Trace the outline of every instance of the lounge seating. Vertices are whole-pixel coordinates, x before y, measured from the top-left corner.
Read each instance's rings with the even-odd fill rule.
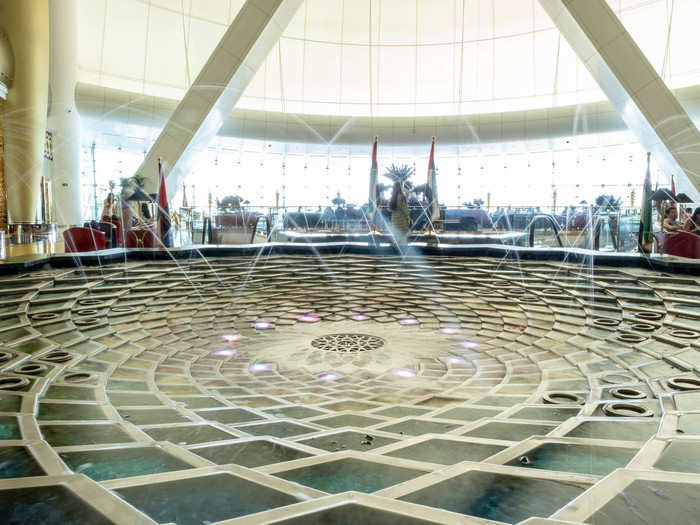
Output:
[[[659,252],[663,254],[676,256],[695,259],[700,259],[700,236],[687,232],[679,232],[675,233],[659,233],[655,234],[657,238],[659,248]]]
[[[67,253],[86,252],[104,250],[106,245],[106,238],[104,233],[95,229],[87,227],[75,227],[67,229],[63,232],[63,236],[65,245],[65,250]]]
[[[158,248],[160,244],[156,235],[150,230],[132,230],[126,233],[126,248]]]

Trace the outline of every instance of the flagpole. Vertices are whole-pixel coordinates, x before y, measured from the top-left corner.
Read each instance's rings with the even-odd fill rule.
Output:
[[[431,202],[429,203],[430,209],[430,217],[431,223],[435,221],[439,220],[440,216],[436,174],[434,155],[436,137],[432,136],[432,141],[429,161],[428,176],[428,186],[430,189],[430,194]]]
[[[370,172],[369,197],[368,214],[370,218],[377,211],[377,179],[378,175],[377,156],[378,136],[375,136],[373,145],[372,156],[372,164]]]
[[[651,153],[647,152],[647,168],[644,181],[641,203],[640,223],[638,243],[640,252],[644,252],[648,253],[652,250],[647,249],[652,241],[652,227],[651,222],[652,218],[651,201],[651,185],[650,162]]]

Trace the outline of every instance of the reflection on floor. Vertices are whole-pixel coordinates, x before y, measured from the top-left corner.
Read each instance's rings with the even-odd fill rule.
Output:
[[[0,523],[155,523],[201,524],[239,518],[241,523],[519,523],[533,516],[597,524],[695,523],[700,502],[700,378],[700,278],[639,270],[457,257],[408,258],[356,256],[307,257],[277,256],[255,259],[242,258],[145,263],[44,271],[0,279]]]
[[[64,243],[62,240],[58,241],[53,241],[44,240],[26,244],[14,244],[8,243],[0,247],[0,259],[4,259],[29,255],[48,255],[65,253]]]

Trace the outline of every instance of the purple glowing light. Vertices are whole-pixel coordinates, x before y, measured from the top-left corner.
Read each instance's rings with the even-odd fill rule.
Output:
[[[222,349],[214,352],[213,353],[214,356],[225,357],[229,357],[237,355],[237,351],[233,349]]]
[[[272,368],[272,364],[268,363],[256,363],[250,366],[249,365],[249,370],[254,372],[271,370]]]
[[[467,341],[460,343],[460,347],[461,346],[466,349],[470,349],[475,348],[479,346],[479,343],[472,341]]]
[[[299,317],[298,316],[298,321],[306,323],[311,323],[316,322],[320,320],[320,316],[313,314],[306,314]]]
[[[463,363],[466,361],[462,358],[458,357],[448,357],[444,359],[444,362],[450,364],[458,364]]]
[[[415,325],[420,324],[418,320],[414,318],[404,318],[398,321],[402,325]]]
[[[370,318],[366,315],[357,313],[358,314],[353,314],[349,317],[353,320],[358,321],[364,321]]]
[[[393,371],[394,374],[400,377],[413,377],[417,376],[416,371],[408,369],[397,369]]]
[[[447,335],[453,335],[458,333],[458,330],[459,329],[450,327],[440,328],[440,332]]]
[[[221,336],[221,338],[230,343],[236,342],[240,341],[243,337],[240,334],[236,333],[234,334],[226,334]]]
[[[274,328],[274,324],[270,322],[264,321],[258,321],[254,323],[254,328],[257,330],[265,330]]]
[[[328,381],[333,381],[338,379],[342,376],[341,375],[334,373],[330,372],[319,375],[318,378],[320,379]]]

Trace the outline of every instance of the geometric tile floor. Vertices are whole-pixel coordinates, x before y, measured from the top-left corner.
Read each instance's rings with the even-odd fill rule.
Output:
[[[0,523],[304,523],[500,523],[697,524],[700,505],[700,277],[626,269],[521,261],[449,257],[275,256],[147,263],[46,270],[0,280]]]

